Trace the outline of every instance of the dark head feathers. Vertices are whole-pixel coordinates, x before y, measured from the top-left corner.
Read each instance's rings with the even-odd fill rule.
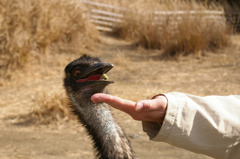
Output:
[[[92,57],[88,55],[85,54],[83,55],[79,58],[75,60],[70,63],[65,67],[65,71],[66,73],[71,71],[75,66],[80,65],[91,65],[97,62],[101,62],[101,60],[97,57]]]

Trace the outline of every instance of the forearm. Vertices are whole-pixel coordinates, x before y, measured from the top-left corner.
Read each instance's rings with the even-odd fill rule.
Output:
[[[143,122],[143,128],[148,134],[152,140],[165,142],[194,152],[201,153],[214,157],[219,158],[230,158],[228,155],[234,155],[237,153],[232,153],[232,151],[236,151],[240,152],[240,96],[234,96],[222,97],[218,96],[200,97],[185,94],[181,93],[169,93],[164,95],[168,98],[168,106],[165,118],[163,124],[155,123]],[[234,159],[234,156],[230,157]]]

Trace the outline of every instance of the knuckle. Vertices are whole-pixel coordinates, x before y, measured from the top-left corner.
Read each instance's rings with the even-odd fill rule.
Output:
[[[150,110],[152,106],[152,102],[150,101],[146,101],[144,105],[144,110]]]

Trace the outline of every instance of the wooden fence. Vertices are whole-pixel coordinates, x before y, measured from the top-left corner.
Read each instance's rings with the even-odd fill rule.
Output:
[[[96,27],[99,31],[112,32],[114,27],[118,26],[118,25],[124,21],[124,14],[127,10],[123,8],[97,2],[93,2],[88,0],[80,0],[84,3],[85,3],[89,10],[89,15],[91,22],[93,22],[96,26]]]
[[[108,32],[112,32],[114,28],[115,28],[120,25],[119,24],[124,22],[124,15],[125,15],[131,12],[130,11],[124,8],[111,5],[97,2],[93,2],[89,0],[81,0],[87,7],[89,11],[89,15],[91,22],[95,24],[97,29],[100,31]],[[227,23],[231,24],[233,27],[240,31],[240,13],[225,13],[224,11],[204,10],[192,10],[188,11],[164,11],[146,12],[146,14],[144,15],[150,14],[154,16],[154,20],[153,25],[160,25],[164,19],[168,18],[169,20],[173,19],[172,24],[173,26],[177,24],[184,16],[189,15],[190,15],[190,18],[194,18],[198,15],[201,15],[205,20],[209,20],[213,21],[214,20],[220,24],[220,23],[224,23],[226,22],[222,19],[225,17],[227,21]]]

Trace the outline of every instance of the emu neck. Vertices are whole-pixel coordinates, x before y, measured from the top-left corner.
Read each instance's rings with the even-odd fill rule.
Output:
[[[107,105],[103,103],[94,104],[90,99],[90,97],[83,96],[79,93],[78,96],[70,95],[71,100],[72,98],[74,112],[78,117],[81,122],[86,128],[88,133],[91,137],[94,143],[94,146],[97,151],[97,157],[103,159],[130,159],[134,158],[132,150],[129,142],[126,136],[120,126],[115,122],[109,109]]]

